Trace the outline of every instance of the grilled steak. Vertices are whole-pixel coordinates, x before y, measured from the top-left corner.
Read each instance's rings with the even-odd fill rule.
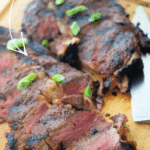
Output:
[[[63,5],[57,6],[54,5],[54,1],[33,0],[26,8],[25,12],[22,26],[27,34],[35,41],[41,42],[44,39],[51,41],[49,47],[51,55],[52,54],[62,61],[69,64],[74,67],[80,68],[79,65],[87,72],[93,71],[97,73],[102,77],[101,83],[98,94],[101,95],[109,90],[111,91],[116,88],[119,88],[122,93],[127,92],[128,88],[129,80],[130,76],[136,71],[143,68],[141,57],[141,52],[145,52],[149,51],[150,46],[150,42],[146,35],[145,36],[139,28],[135,28],[133,24],[129,21],[128,17],[129,15],[124,11],[123,7],[111,0],[103,0],[99,1],[95,0],[85,1],[79,1],[67,0]],[[89,9],[81,13],[76,14],[69,17],[64,13],[68,10],[80,5],[84,5]],[[81,28],[81,33],[75,38],[70,30],[70,25],[75,21],[77,21]],[[88,22],[90,15],[101,11],[102,15],[101,19],[93,23]],[[59,30],[60,34],[56,34],[56,30]],[[51,27],[55,28],[49,33]],[[30,15],[34,19],[28,19]],[[43,35],[47,33],[49,36]],[[51,36],[50,34],[55,35],[56,36]]]

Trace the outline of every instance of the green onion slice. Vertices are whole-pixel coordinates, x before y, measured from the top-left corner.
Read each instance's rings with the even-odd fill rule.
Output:
[[[77,33],[79,33],[81,29],[80,26],[79,26],[77,21],[73,22],[71,26],[70,27],[70,28],[72,32],[75,36],[79,34]]]
[[[27,45],[28,44],[28,41],[27,38],[23,38],[23,40],[22,40],[22,38],[19,39],[16,39],[17,38],[10,40],[7,42],[7,46],[6,47],[8,49],[12,50],[12,49],[16,49],[17,48],[16,45],[18,46],[18,48],[23,47],[23,41],[24,41],[24,45]],[[14,43],[15,42],[15,44]],[[15,44],[17,44],[15,45]],[[14,42],[13,41],[14,41]]]
[[[66,14],[68,16],[69,16],[79,13],[77,12],[81,12],[84,11],[88,9],[86,6],[82,5],[78,6],[77,6],[73,8],[72,9],[67,11]]]
[[[55,0],[55,5],[60,5],[64,3],[66,1],[64,0]]]
[[[33,80],[36,78],[37,74],[36,73],[32,73],[28,75],[21,79],[18,84],[17,88],[18,90],[22,90],[31,85]]]
[[[48,40],[43,40],[42,42],[43,43],[41,44],[46,46],[46,49],[49,45]]]
[[[85,88],[84,93],[84,97],[88,96],[88,97],[92,98],[92,91],[90,85],[89,85]]]
[[[62,75],[60,74],[56,74],[52,76],[52,80],[53,80],[59,83],[60,82],[61,82],[66,78]]]
[[[89,20],[89,22],[93,22],[100,19],[102,15],[99,11],[98,13],[91,14]]]

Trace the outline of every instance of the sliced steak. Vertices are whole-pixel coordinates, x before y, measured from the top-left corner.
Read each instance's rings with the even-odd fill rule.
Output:
[[[72,103],[73,106],[78,109],[88,108],[91,105],[88,103],[92,101],[83,97],[83,94],[86,86],[89,85],[91,86],[93,93],[93,95],[92,100],[94,100],[96,96],[97,90],[95,90],[99,87],[95,87],[92,79],[87,75],[71,67],[67,64],[61,63],[57,60],[50,56],[47,56],[48,52],[48,50],[39,43],[35,42],[33,42],[29,40],[29,42],[26,48],[28,54],[28,58],[23,55],[19,53],[12,52],[12,54],[8,49],[9,58],[7,55],[5,52],[6,50],[4,46],[3,48],[3,52],[2,59],[4,59],[4,62],[8,61],[9,62],[10,57],[14,58],[14,66],[6,71],[1,73],[1,78],[4,80],[0,80],[1,84],[1,85],[13,78],[15,76],[19,76],[19,74],[25,67],[31,68],[26,70],[35,69],[38,74],[39,78],[42,78],[45,73],[45,71],[48,76],[52,76],[58,73],[64,75],[65,79],[65,80],[58,84],[54,83],[49,83],[53,81],[47,79],[48,81],[46,82],[46,78],[44,84],[40,87],[40,91],[44,91],[43,94],[48,96],[48,101],[51,102],[53,98],[60,98],[62,102],[66,103]],[[17,83],[18,83],[20,79],[26,75],[28,73],[21,75],[20,76],[17,81],[13,81]],[[5,34],[10,30],[7,28],[3,28]],[[4,68],[7,63],[3,63],[0,67]],[[12,30],[17,34],[19,31]],[[51,91],[54,94],[47,94]],[[45,87],[45,84],[50,87],[52,88]],[[92,107],[95,108],[95,106],[91,103]],[[63,94],[57,94],[58,91]],[[7,42],[5,42],[6,46]],[[41,89],[45,89],[45,91],[43,90]],[[53,84],[53,89],[52,87]],[[71,100],[73,99],[74,101]],[[64,98],[63,97],[64,94]]]
[[[71,0],[67,1],[61,6],[55,6],[53,1],[45,1],[39,0],[37,1],[32,1],[28,6],[25,11],[24,16],[23,26],[27,32],[35,30],[36,32],[39,28],[39,26],[34,26],[36,22],[43,21],[43,19],[47,22],[47,19],[44,19],[47,15],[47,13],[53,12],[52,16],[54,17],[55,23],[53,24],[49,20],[49,27],[53,27],[56,23],[59,30],[62,35],[55,37],[54,41],[50,42],[49,50],[51,54],[55,56],[62,61],[69,64],[74,67],[79,68],[82,66],[86,72],[94,72],[99,74],[102,78],[100,87],[98,92],[100,96],[108,91],[112,91],[116,88],[119,88],[122,93],[127,92],[128,88],[129,80],[130,76],[136,71],[143,68],[141,57],[141,52],[149,51],[150,46],[150,42],[146,35],[145,36],[139,28],[135,28],[133,24],[129,21],[128,16],[129,16],[124,10],[122,6],[111,0],[105,0],[99,1],[95,0],[85,1],[75,1]],[[67,10],[80,5],[85,5],[89,9],[81,13],[76,14],[70,17],[65,14]],[[78,37],[74,41],[74,37],[70,30],[70,26],[73,21],[78,21],[81,28],[81,32]],[[91,14],[98,12],[102,12],[102,18],[94,23],[89,23],[88,20]],[[39,41],[38,38],[50,40],[47,36],[38,36],[34,32],[30,34],[32,37],[36,36],[35,41]],[[33,23],[26,19],[29,14],[33,16],[35,20]],[[30,11],[31,9],[36,10],[34,14]],[[40,12],[44,12],[41,17],[40,16]],[[43,5],[36,5],[40,3]]]
[[[126,115],[120,114],[113,117],[115,117],[118,119],[115,119],[114,124],[109,123],[105,121],[104,121],[100,123],[96,126],[95,125],[82,136],[79,138],[75,140],[70,144],[66,144],[65,146],[70,149],[73,150],[109,150],[124,150],[126,144],[127,147],[128,145],[128,150],[136,150],[135,145],[132,145],[126,141],[122,140],[122,138],[121,138],[124,126],[127,120],[125,116]],[[118,121],[120,124],[115,123]],[[130,148],[131,146],[133,148]],[[130,144],[130,147],[129,146]]]
[[[11,147],[15,147],[19,150],[32,149],[40,150],[43,149],[48,150],[50,149],[55,150],[61,145],[61,150],[66,149],[91,149],[96,150],[99,148],[117,148],[123,150],[121,141],[121,135],[124,130],[123,126],[124,126],[127,120],[123,114],[117,115],[119,116],[114,116],[115,120],[115,124],[113,125],[105,120],[101,115],[95,112],[85,111],[77,111],[70,106],[72,105],[65,105],[61,104],[57,105],[51,105],[46,102],[45,98],[41,96],[39,97],[40,94],[36,91],[37,92],[32,93],[32,97],[30,91],[30,96],[24,103],[24,100],[18,97],[18,101],[16,102],[14,106],[9,109],[8,121],[12,129],[10,133],[13,143],[6,146],[6,150]],[[127,146],[126,141],[122,140],[123,144]],[[9,138],[7,135],[8,140],[9,142]]]

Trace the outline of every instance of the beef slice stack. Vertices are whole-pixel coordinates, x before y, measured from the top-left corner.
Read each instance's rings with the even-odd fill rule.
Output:
[[[30,41],[26,47],[29,56],[27,57],[14,52],[6,51],[6,41],[0,45],[0,58],[1,62],[0,67],[0,118],[0,122],[7,121],[12,130],[6,134],[8,142],[6,145],[5,150],[50,150],[77,149],[84,149],[91,148],[94,143],[99,143],[95,149],[100,148],[106,148],[114,149],[118,147],[123,150],[125,146],[134,149],[132,145],[122,138],[122,134],[124,129],[125,123],[127,121],[126,117],[122,114],[123,118],[117,126],[115,121],[113,124],[106,121],[97,109],[92,96],[92,99],[83,96],[84,89],[87,85],[91,86],[93,91],[97,91],[95,84],[89,76],[78,70],[69,66],[68,64],[60,62],[56,59],[48,55],[48,51],[39,43]],[[17,89],[18,82],[25,76],[33,72],[37,74],[37,78],[33,81],[32,85],[21,91]],[[61,83],[57,83],[51,79],[51,76],[57,73],[63,74],[65,76],[65,80]],[[105,137],[107,135],[116,139],[106,146],[107,141]],[[79,139],[83,139],[83,141],[79,141],[77,146],[75,143]],[[17,37],[18,32],[13,31],[15,37]],[[9,30],[6,28],[1,28],[5,32]],[[104,144],[101,144],[97,141],[104,141]],[[87,134],[87,138],[83,137]],[[89,138],[89,142],[85,143]],[[6,36],[7,39],[11,38]]]
[[[141,58],[142,52],[148,52],[150,47],[150,42],[146,35],[145,36],[139,28],[135,28],[133,24],[128,20],[129,15],[124,11],[123,7],[118,4],[112,0],[83,0],[78,1],[76,0],[67,0],[63,5],[57,6],[53,3],[56,1],[42,0],[34,0],[28,4],[25,10],[24,15],[22,26],[22,31],[28,35],[32,40],[38,42],[42,42],[42,40],[48,40],[50,44],[49,45],[49,50],[50,54],[54,56],[61,61],[68,63],[72,66],[83,70],[91,74],[91,72],[98,73],[101,79],[99,89],[97,94],[101,96],[108,91],[112,91],[116,88],[120,90],[123,93],[127,92],[129,88],[129,80],[133,73],[138,71],[143,68],[143,64]],[[76,14],[68,17],[66,14],[66,11],[80,5],[87,6],[88,10]],[[81,28],[79,35],[75,36],[71,33],[70,26],[76,20]],[[90,15],[99,11],[102,15],[101,19],[93,23],[88,22]]]

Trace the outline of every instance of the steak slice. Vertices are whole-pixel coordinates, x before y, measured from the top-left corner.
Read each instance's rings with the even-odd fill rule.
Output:
[[[129,150],[134,150],[136,149],[135,145],[122,139],[122,137],[124,129],[123,129],[125,124],[127,120],[124,114],[119,114],[111,118],[115,118],[114,123],[112,124],[105,121],[102,122],[95,126],[94,124],[91,129],[84,134],[84,135],[79,138],[75,140],[70,144],[66,144],[65,146],[70,149],[73,150],[109,150],[124,150],[125,148]]]
[[[111,0],[105,0],[99,1],[95,0],[85,1],[75,1],[71,0],[67,1],[61,6],[55,6],[53,1],[45,1],[39,0],[37,1],[32,1],[32,3],[28,5],[24,14],[23,26],[26,32],[39,29],[39,25],[34,27],[34,23],[32,23],[26,19],[29,14],[32,15],[34,14],[30,12],[31,8],[37,12],[34,16],[34,18],[37,22],[45,20],[46,23],[48,21],[43,18],[47,16],[47,12],[53,12],[52,16],[54,17],[58,27],[61,35],[54,38],[54,41],[50,42],[50,53],[54,55],[62,61],[69,64],[74,67],[79,68],[84,68],[83,70],[90,73],[94,71],[94,73],[98,73],[101,78],[102,78],[100,87],[98,92],[101,96],[108,91],[112,91],[116,88],[119,88],[122,93],[128,92],[129,84],[129,79],[132,74],[139,70],[143,68],[141,57],[141,52],[145,52],[149,51],[150,46],[150,42],[146,35],[137,27],[136,29],[133,24],[129,21],[128,17],[129,15],[124,11],[123,7]],[[70,17],[65,14],[67,10],[80,5],[85,5],[89,9],[81,13],[76,14]],[[77,21],[81,28],[81,32],[75,40],[75,39],[70,30],[70,25],[75,21]],[[91,14],[98,12],[102,12],[102,18],[94,23],[89,23],[88,20]],[[35,38],[40,38],[50,40],[47,36],[40,36]],[[41,3],[45,6],[42,8],[36,4]],[[49,26],[52,27],[55,26],[49,20]],[[44,11],[45,11],[40,19],[40,13]],[[36,34],[30,34],[32,38]],[[29,27],[25,24],[30,24],[30,27]],[[35,41],[40,41],[38,40],[34,38]],[[38,6],[33,8],[34,5]]]
[[[123,126],[125,125],[126,121],[125,115],[121,114],[115,116],[115,122],[114,124],[107,122],[101,115],[94,112],[86,111],[77,111],[71,108],[71,105],[62,105],[64,104],[50,106],[42,100],[37,100],[30,102],[30,105],[26,103],[26,105],[22,105],[22,104],[14,106],[10,109],[9,114],[8,121],[9,119],[9,124],[13,127],[10,133],[7,134],[8,141],[10,134],[14,142],[13,143],[13,147],[15,147],[19,150],[31,149],[42,150],[50,150],[48,149],[56,150],[60,149],[61,150],[66,149],[70,149],[72,150],[77,149],[81,150],[90,149],[94,150],[101,149],[117,149],[124,150],[123,146],[129,146],[133,148],[128,150],[135,150],[133,144],[133,146],[128,142],[126,140],[122,140],[122,134],[124,130]],[[6,150],[10,147],[10,144],[6,146]]]
[[[32,42],[29,41],[29,45],[26,46],[26,51],[30,54],[28,58],[18,53],[7,51],[7,54],[4,44],[1,49],[2,50],[1,55],[2,62],[0,66],[1,70],[0,75],[0,119],[1,122],[7,119],[7,115],[10,107],[16,103],[17,97],[20,97],[21,92],[17,89],[17,85],[20,79],[29,74],[33,72],[37,73],[37,79],[36,83],[32,85],[33,89],[41,93],[45,97],[47,102],[51,103],[59,103],[72,104],[74,108],[81,110],[82,109],[92,109],[97,107],[93,102],[96,97],[97,88],[95,87],[92,79],[87,75],[71,67],[67,64],[62,63],[50,56],[44,55],[34,50],[40,49],[44,51],[47,50],[38,43]],[[88,84],[92,87],[93,95],[92,99],[85,97],[84,99],[83,95],[85,88]],[[59,73],[65,76],[65,80],[61,83],[57,83],[51,79],[52,74],[53,75]],[[5,33],[9,28],[3,28]],[[9,62],[10,58],[13,59],[11,63]],[[24,92],[25,97],[28,95]],[[30,93],[30,90],[26,93]],[[4,43],[6,46],[6,42]],[[27,88],[30,89],[32,87]]]

